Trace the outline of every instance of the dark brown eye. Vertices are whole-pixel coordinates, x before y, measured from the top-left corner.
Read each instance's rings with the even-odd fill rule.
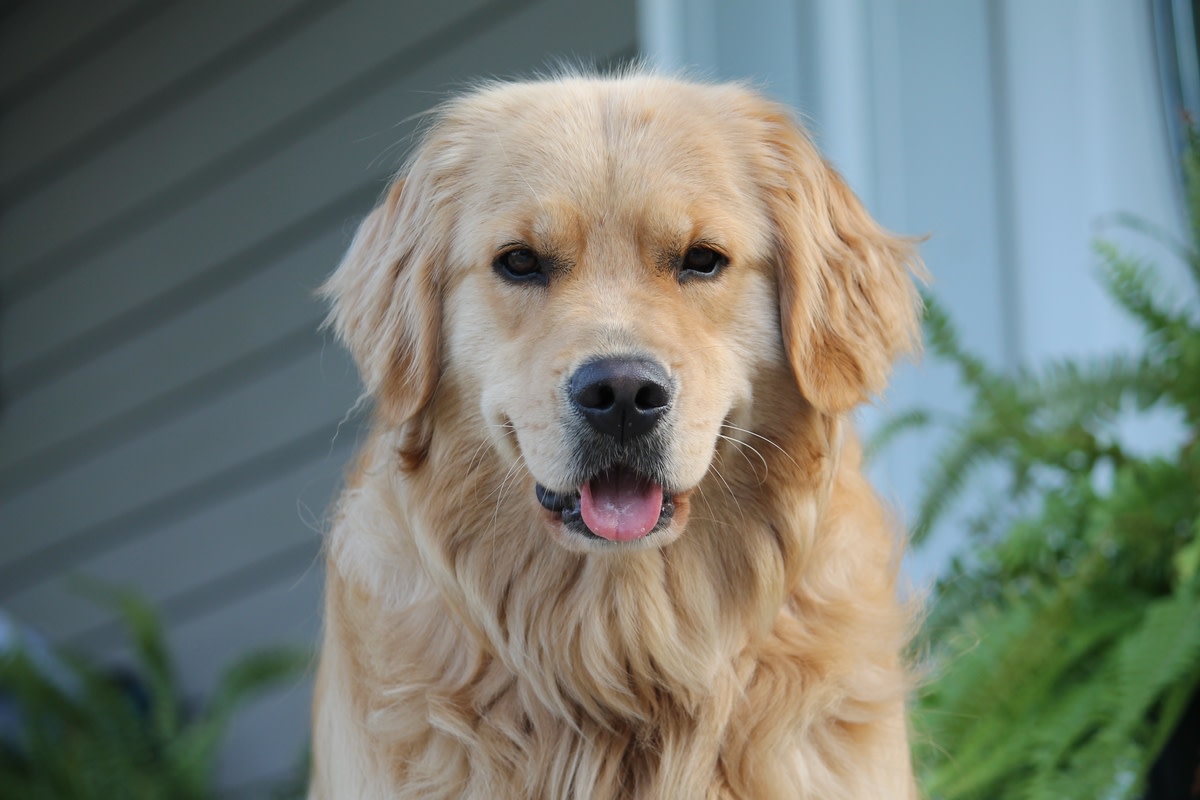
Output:
[[[536,253],[530,248],[515,248],[499,255],[494,263],[494,267],[499,274],[507,280],[519,282],[533,281],[538,282],[545,282],[545,275],[542,271],[540,261]]]
[[[727,259],[715,250],[702,245],[695,245],[688,249],[681,260],[679,274],[681,280],[689,278],[704,278],[711,277],[719,272],[727,263]]]

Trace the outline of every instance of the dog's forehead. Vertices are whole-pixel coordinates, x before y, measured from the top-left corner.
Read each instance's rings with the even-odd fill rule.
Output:
[[[699,215],[711,220],[726,214],[744,219],[756,211],[753,125],[729,88],[678,83],[660,79],[630,80],[579,79],[564,81],[502,85],[465,98],[453,105],[442,121],[458,145],[462,174],[469,176],[469,197],[497,216],[537,209],[546,225],[572,216],[616,222],[658,220],[658,227],[685,227]]]
[[[720,110],[720,98],[711,96],[699,86],[690,86],[691,101],[651,84],[578,80],[566,83],[509,84],[480,96],[465,98],[446,122],[459,128],[468,145],[463,149],[470,168],[511,184],[520,184],[540,193],[571,192],[590,201],[615,185],[648,192],[662,188],[715,188],[736,186],[748,171],[737,155],[745,148],[730,148],[731,139],[744,136],[745,122],[729,109]]]

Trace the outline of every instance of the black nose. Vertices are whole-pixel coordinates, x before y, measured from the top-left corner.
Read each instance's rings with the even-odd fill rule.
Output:
[[[669,379],[663,367],[653,360],[634,358],[602,358],[585,363],[571,377],[568,388],[570,398],[575,407],[596,431],[621,441],[647,434],[669,408],[672,399]]]

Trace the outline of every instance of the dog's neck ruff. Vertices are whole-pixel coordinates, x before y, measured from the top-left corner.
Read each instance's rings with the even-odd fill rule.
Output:
[[[504,489],[486,476],[504,476],[506,469],[483,462],[476,469],[486,475],[476,483],[459,465],[441,464],[436,442],[426,466],[409,478],[414,496],[462,494],[461,482],[477,485],[480,503],[467,496],[449,515],[414,522],[424,569],[435,578],[440,597],[475,645],[520,681],[539,688],[539,699],[561,721],[577,721],[582,714],[605,726],[651,725],[660,705],[690,713],[704,705],[754,631],[766,632],[771,620],[743,620],[744,609],[763,607],[763,595],[773,596],[766,605],[782,606],[785,580],[781,553],[767,526],[753,519],[724,519],[724,509],[712,509],[713,519],[688,528],[682,540],[662,549],[585,554],[567,551],[551,540],[527,487],[514,485]],[[701,540],[719,536],[760,539],[733,549]],[[731,567],[744,576],[736,590],[727,577]],[[714,546],[726,555],[717,564],[706,551]],[[745,497],[746,505],[757,505],[755,498]]]
[[[612,787],[594,797],[701,797],[716,775],[744,789],[737,796],[775,796],[754,786],[822,786],[822,779],[783,756],[801,736],[813,741],[846,735],[841,725],[816,724],[832,717],[868,721],[893,713],[903,688],[879,680],[877,663],[838,665],[847,685],[832,685],[820,677],[826,668],[805,652],[824,626],[841,626],[855,599],[822,596],[830,587],[806,586],[805,563],[820,556],[813,533],[828,499],[835,463],[821,454],[841,427],[833,422],[821,447],[786,442],[764,467],[789,472],[788,487],[810,485],[808,492],[773,496],[751,471],[728,469],[726,496],[708,496],[680,539],[664,548],[606,554],[573,554],[549,540],[523,487],[503,486],[507,468],[488,458],[458,459],[472,449],[441,450],[436,435],[423,468],[405,474],[389,462],[394,445],[381,436],[360,486],[345,497],[341,527],[393,526],[364,549],[362,532],[333,538],[331,555],[347,591],[366,591],[375,597],[353,635],[376,645],[380,660],[367,659],[366,719],[372,736],[406,755],[406,784],[425,768],[436,782],[441,749],[450,747],[473,754],[464,781],[523,781],[522,796],[572,796],[582,787]],[[425,516],[418,497],[455,496],[461,501],[437,518]],[[876,631],[881,661],[894,652],[892,631]],[[549,774],[569,783],[550,787],[537,783]],[[376,509],[378,519],[352,518],[359,509]],[[387,661],[383,654],[410,653],[404,664]],[[770,719],[738,717],[770,709]]]

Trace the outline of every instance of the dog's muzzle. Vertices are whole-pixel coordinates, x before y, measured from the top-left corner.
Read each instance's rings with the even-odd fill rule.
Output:
[[[604,358],[586,362],[572,375],[568,387],[568,395],[574,408],[596,432],[621,444],[649,433],[670,408],[673,393],[665,370],[655,361],[642,358]]]
[[[580,463],[593,466],[583,473],[590,475],[574,492],[553,492],[539,484],[536,488],[538,500],[547,510],[560,515],[565,526],[585,535],[611,541],[634,541],[669,523],[674,511],[673,497],[653,475],[659,470],[647,466],[661,462],[661,455],[647,454],[655,448],[649,436],[668,412],[675,397],[669,376],[661,365],[647,358],[613,357],[592,360],[579,367],[567,382],[567,394],[573,410],[587,423],[591,433],[581,442]]]

